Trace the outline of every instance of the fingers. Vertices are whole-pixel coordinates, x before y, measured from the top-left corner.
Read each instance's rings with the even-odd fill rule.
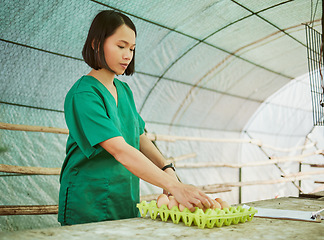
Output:
[[[194,205],[201,209],[205,208],[204,207],[204,206],[200,200],[199,199],[195,199],[192,201]]]
[[[186,207],[192,212],[196,211],[195,210],[195,206],[188,202],[188,203],[184,205]]]
[[[206,209],[214,207],[214,203],[212,199],[203,192],[199,190],[199,195],[200,193],[199,199],[203,207],[200,207],[200,205],[197,205],[197,207],[202,208],[206,208]]]
[[[197,207],[201,209],[208,209],[214,207],[214,203],[212,199],[199,189],[194,186],[190,185],[182,184],[180,189],[171,192],[175,197],[177,201],[187,208],[192,212],[196,209],[194,208]]]
[[[209,208],[213,205],[212,204],[211,205],[209,201],[206,197],[205,199],[203,199],[202,203],[204,207],[208,209]]]
[[[210,198],[210,197],[206,195],[208,200],[208,202],[210,206],[209,208],[211,208],[215,207],[215,205],[214,200]]]
[[[201,209],[207,209],[213,207],[214,203],[210,197],[209,197],[205,194],[199,190],[198,190],[197,194],[195,194],[194,198],[189,201],[195,206]]]

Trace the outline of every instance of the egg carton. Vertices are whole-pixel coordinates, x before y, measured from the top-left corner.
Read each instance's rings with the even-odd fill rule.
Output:
[[[199,228],[203,229],[205,226],[209,228],[226,226],[233,224],[243,223],[247,221],[251,221],[257,211],[257,210],[252,207],[248,209],[242,207],[242,206],[226,208],[222,209],[207,209],[205,212],[197,207],[193,213],[187,207],[181,212],[177,206],[175,206],[170,209],[168,209],[167,205],[163,205],[158,209],[155,199],[149,202],[143,201],[137,204],[137,208],[138,208],[142,217],[146,217],[148,212],[153,221],[158,215],[162,221],[167,221],[170,217],[173,223],[177,224],[181,221],[187,226],[195,225]]]

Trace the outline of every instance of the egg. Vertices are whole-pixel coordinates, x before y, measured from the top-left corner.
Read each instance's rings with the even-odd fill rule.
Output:
[[[221,205],[222,207],[223,208],[221,209],[228,208],[229,210],[230,206],[226,201],[222,201]]]
[[[169,200],[168,207],[170,210],[175,206],[177,206],[178,208],[179,204],[176,199],[172,196],[169,196]]]
[[[162,194],[157,198],[157,207],[159,208],[163,205],[168,205],[169,201],[169,198],[166,196],[168,195]]]
[[[181,212],[184,211],[184,210],[186,207],[180,203],[179,204],[179,209]]]

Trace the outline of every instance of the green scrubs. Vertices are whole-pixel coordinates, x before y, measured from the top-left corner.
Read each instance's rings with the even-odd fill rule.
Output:
[[[138,217],[139,213],[136,205],[139,201],[139,178],[130,172],[110,154],[99,145],[100,142],[119,136],[123,137],[127,143],[139,150],[139,136],[144,133],[145,124],[136,109],[132,92],[127,84],[116,79],[114,81],[118,96],[118,107],[114,98],[102,83],[90,76],[83,76],[74,84],[66,96],[64,107],[65,117],[69,132],[66,149],[66,157],[62,167],[60,178],[59,207],[58,220],[62,225],[66,225]]]

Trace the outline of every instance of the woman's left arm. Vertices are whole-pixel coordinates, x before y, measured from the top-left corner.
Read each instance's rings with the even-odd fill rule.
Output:
[[[167,165],[167,161],[153,143],[149,140],[145,134],[144,132],[140,137],[140,151],[151,161],[158,167],[161,169],[166,165]],[[164,171],[170,175],[176,177],[174,178],[178,179],[173,169],[172,168],[168,168],[164,170]]]

